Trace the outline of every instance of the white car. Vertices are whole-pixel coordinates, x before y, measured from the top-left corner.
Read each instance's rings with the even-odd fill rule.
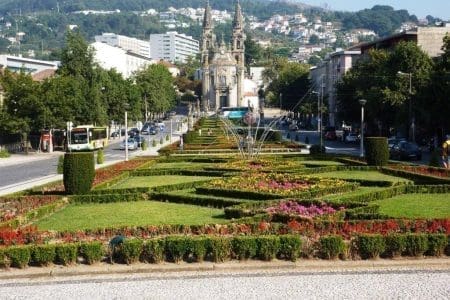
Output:
[[[355,133],[349,133],[345,138],[345,142],[350,143],[354,143],[358,141],[359,139],[359,135]]]
[[[129,138],[128,141],[128,143],[124,140],[121,142],[120,147],[121,150],[125,150],[125,149],[127,143],[128,148],[128,150],[136,150],[138,148],[138,144],[134,138]]]

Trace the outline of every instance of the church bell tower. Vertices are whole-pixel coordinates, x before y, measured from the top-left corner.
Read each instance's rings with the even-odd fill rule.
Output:
[[[245,60],[245,47],[244,45],[246,38],[244,31],[244,24],[243,17],[239,0],[236,1],[234,20],[232,24],[233,28],[232,39],[232,55],[236,61],[236,69],[237,91],[237,100],[238,106],[247,106],[243,101],[243,88],[244,82]]]

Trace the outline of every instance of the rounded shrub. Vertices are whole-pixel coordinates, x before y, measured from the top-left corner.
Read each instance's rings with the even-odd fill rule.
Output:
[[[144,140],[141,145],[143,151],[147,150],[148,149],[148,145],[146,140]]]
[[[103,149],[99,149],[97,153],[97,155],[96,160],[97,164],[103,164],[104,162],[104,151]]]
[[[366,161],[368,165],[378,166],[382,166],[387,164],[389,159],[389,152],[387,138],[383,137],[369,137],[364,139]]]
[[[385,241],[382,235],[378,234],[366,234],[364,235],[359,235],[356,240],[356,244],[361,258],[365,259],[378,258],[380,254],[384,252],[386,247]]]
[[[188,262],[202,262],[204,259],[206,255],[206,245],[207,241],[205,237],[199,236],[201,237],[195,237],[195,236],[187,239],[186,243],[186,247],[185,260]]]
[[[315,155],[319,154],[327,152],[326,151],[326,150],[325,146],[320,147],[320,145],[316,144],[313,145],[312,144],[309,150],[310,151],[310,155]]]
[[[90,191],[95,175],[94,152],[81,152],[79,153],[66,153],[64,156],[64,167],[63,178],[65,190],[67,194],[84,194]]]
[[[90,265],[100,261],[104,256],[105,255],[105,251],[101,242],[97,242],[95,241],[93,242],[86,242],[81,244],[79,248],[80,253],[83,258],[84,258],[86,263]]]
[[[411,233],[406,235],[406,253],[411,256],[422,256],[428,249],[428,235],[426,234],[415,234]]]
[[[186,237],[182,236],[170,236],[165,238],[165,249],[166,257],[171,261],[177,263],[181,262],[187,250],[187,244]]]
[[[11,247],[6,250],[6,255],[10,262],[12,267],[22,268],[26,267],[29,263],[31,258],[31,254],[30,247],[28,246],[13,246],[15,247]]]
[[[437,150],[435,150],[430,154],[429,166],[434,167],[441,167],[440,154],[441,153]]]
[[[229,238],[221,237],[209,237],[206,242],[206,246],[207,256],[210,256],[213,261],[216,262],[223,262],[229,260],[231,256],[231,242]]]
[[[31,262],[36,265],[41,266],[46,266],[54,262],[56,255],[55,250],[55,246],[53,245],[37,245],[32,247],[31,252]]]
[[[386,247],[385,250],[384,255],[390,257],[396,257],[401,256],[401,254],[405,251],[406,247],[406,235],[402,234],[395,233],[385,236],[385,243]]]
[[[307,136],[306,135],[304,143],[307,144],[309,144],[309,137]]]
[[[426,253],[427,255],[436,256],[442,256],[448,243],[448,239],[447,235],[443,234],[428,234],[428,249]]]
[[[257,242],[255,237],[253,236],[235,236],[231,241],[233,256],[239,259],[240,260],[247,260],[247,259],[255,257],[257,253]]]
[[[257,244],[257,256],[262,260],[269,261],[275,258],[277,254],[279,251],[280,245],[280,241],[278,236],[258,236],[256,240]]]
[[[143,243],[141,239],[126,239],[119,246],[117,255],[120,259],[122,261],[126,263],[126,264],[130,264],[138,261],[141,255],[143,248]]]
[[[170,139],[169,135],[166,135],[165,138],[166,141],[169,141]]]
[[[63,174],[64,166],[64,155],[60,155],[62,156],[59,156],[58,160],[57,169],[57,174]]]
[[[0,152],[0,158],[6,158],[10,157],[10,152],[9,154],[8,150],[4,149],[1,149]]]
[[[66,244],[57,244],[55,247],[55,261],[57,264],[68,265],[73,264],[76,262],[78,249],[78,244],[72,243],[68,243]]]
[[[156,238],[158,239],[150,239],[145,242],[143,246],[143,257],[145,261],[152,263],[160,263],[164,261],[165,257],[165,239],[161,238]]]
[[[160,139],[160,144],[162,145],[164,142],[164,140],[162,136]]]
[[[324,236],[320,237],[319,242],[319,250],[321,257],[325,258],[326,259],[335,259],[339,257],[339,255],[343,254],[345,250],[345,244],[342,237],[337,235],[331,235],[327,236]]]
[[[152,147],[156,147],[157,146],[157,142],[154,138],[152,141]]]
[[[6,253],[5,249],[0,249],[0,268],[4,268],[8,269],[10,266],[10,261],[6,254]]]
[[[300,257],[302,245],[302,241],[299,235],[283,235],[281,236],[280,237],[280,242],[279,255],[280,257],[288,260],[295,261]]]

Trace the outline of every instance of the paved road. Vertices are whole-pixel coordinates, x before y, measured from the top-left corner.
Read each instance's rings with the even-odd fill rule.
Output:
[[[1,298],[10,299],[192,299],[329,299],[450,299],[450,273],[446,271],[432,271],[428,270],[418,271],[397,270],[389,271],[371,271],[318,273],[310,272],[289,272],[263,271],[243,273],[215,273],[207,272],[186,274],[182,273],[170,274],[144,274],[87,276],[46,279],[17,279],[6,281],[0,281]]]

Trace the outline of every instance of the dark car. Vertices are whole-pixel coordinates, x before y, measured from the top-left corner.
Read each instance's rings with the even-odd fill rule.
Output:
[[[334,131],[327,131],[324,135],[325,139],[328,140],[336,140],[337,138],[336,131],[332,130]]]
[[[398,141],[400,142],[394,144],[390,150],[390,155],[391,159],[404,160],[421,160],[422,158],[422,154],[421,150],[417,144],[415,143],[410,142],[406,141]]]
[[[138,128],[132,128],[128,131],[128,135],[131,137],[135,137],[133,136],[139,135],[140,132]]]
[[[137,145],[139,148],[142,147],[142,143],[144,143],[145,139],[145,137],[139,135],[135,135],[137,136],[134,136],[134,140],[136,141]]]

